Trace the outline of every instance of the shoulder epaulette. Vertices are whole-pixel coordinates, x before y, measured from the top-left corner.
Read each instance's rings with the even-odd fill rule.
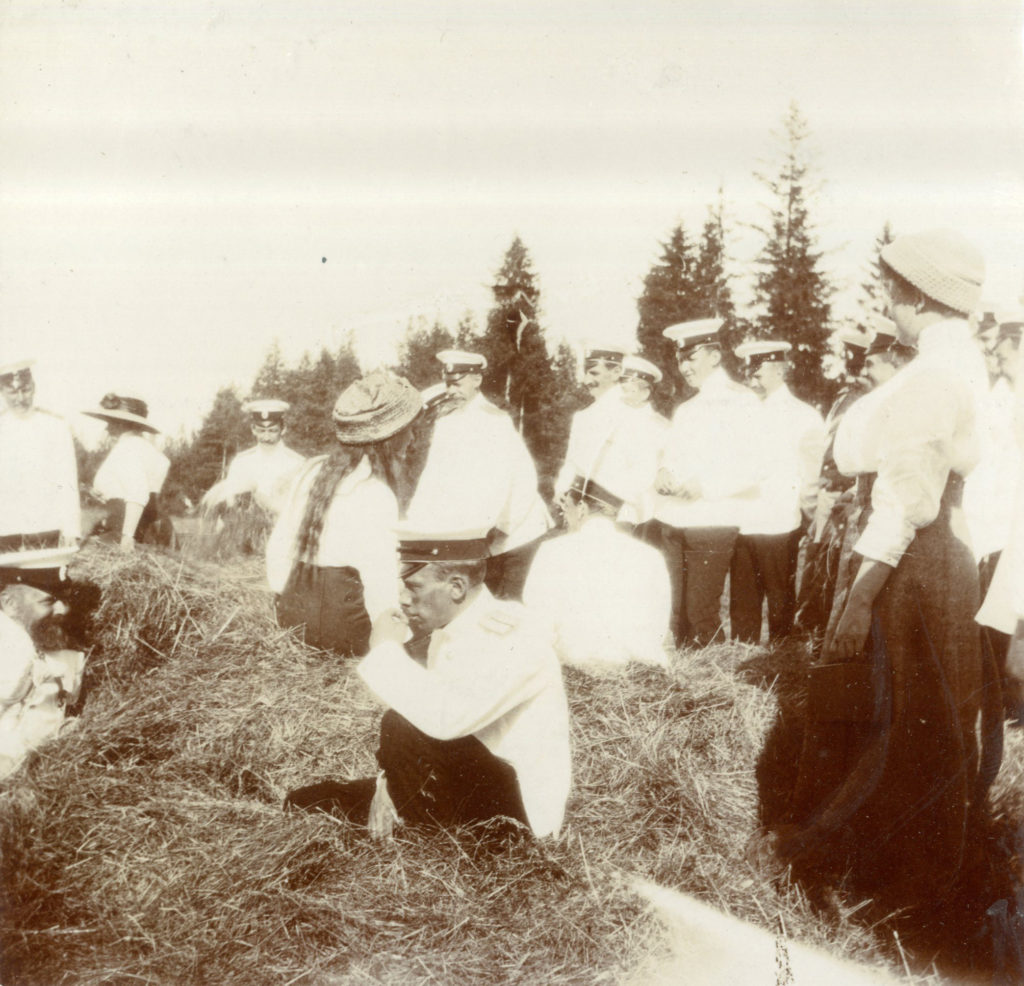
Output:
[[[504,636],[510,633],[518,627],[520,621],[518,615],[507,610],[494,609],[490,611],[481,618],[480,625],[483,629],[500,636]]]

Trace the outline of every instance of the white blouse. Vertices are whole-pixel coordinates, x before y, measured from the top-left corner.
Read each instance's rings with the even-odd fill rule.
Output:
[[[917,531],[936,519],[950,471],[966,477],[979,459],[979,446],[976,424],[987,393],[987,376],[982,355],[972,339],[966,321],[955,319],[932,324],[921,333],[918,342],[919,355],[881,386],[853,404],[840,423],[834,447],[836,466],[846,475],[877,473],[872,490],[872,515],[854,549],[863,556],[896,567]],[[965,542],[970,540],[962,522],[957,533]]]
[[[145,506],[148,502],[151,493],[160,493],[169,467],[169,459],[153,445],[149,439],[135,431],[121,434],[96,474],[92,487],[106,500],[118,499]]]
[[[315,557],[303,560],[319,566],[351,566],[358,571],[363,585],[365,605],[372,620],[384,610],[398,607],[399,581],[396,528],[399,518],[398,502],[388,485],[372,475],[369,459],[364,456],[355,468],[340,483],[326,512]],[[296,560],[296,541],[309,497],[316,478],[328,457],[322,456],[310,460],[294,481],[266,546],[267,578],[273,592],[282,593]]]

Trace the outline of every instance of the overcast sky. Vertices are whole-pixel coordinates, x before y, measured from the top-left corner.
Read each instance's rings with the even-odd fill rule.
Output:
[[[1021,4],[1002,0],[818,0],[646,2],[352,2],[176,0],[172,3],[0,0],[0,327],[3,351],[35,354],[41,401],[65,412],[92,404],[108,389],[131,390],[150,400],[154,421],[170,429],[196,421],[222,383],[247,384],[275,336],[289,356],[339,340],[352,328],[366,363],[391,357],[393,341],[412,315],[439,316],[452,326],[462,312],[486,313],[489,283],[514,235],[524,238],[540,280],[544,323],[553,336],[631,338],[642,279],[677,221],[697,231],[721,184],[733,228],[729,248],[741,298],[759,242],[741,223],[760,220],[764,193],[751,174],[778,161],[773,135],[793,98],[809,121],[823,188],[814,210],[829,269],[840,284],[858,284],[874,238],[887,219],[900,231],[954,225],[974,239],[986,254],[990,273],[986,296],[1001,306],[1016,303],[1024,281],[1024,168]],[[844,293],[836,310],[850,311],[852,293]]]

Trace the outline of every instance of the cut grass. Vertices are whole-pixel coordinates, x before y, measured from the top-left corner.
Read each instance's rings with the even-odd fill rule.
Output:
[[[737,673],[753,652],[729,645],[678,654],[670,675],[642,668],[599,679],[568,670],[576,777],[561,839],[492,846],[485,830],[412,834],[377,847],[352,825],[323,816],[283,814],[280,801],[289,788],[318,779],[372,774],[380,709],[347,662],[306,647],[276,625],[257,565],[239,564],[228,570],[157,553],[124,557],[99,545],[83,552],[78,568],[105,588],[96,651],[90,661],[88,698],[77,728],[43,749],[7,787],[1,799],[3,982],[8,986],[118,983],[185,984],[291,984],[436,983],[611,984],[625,982],[651,955],[668,949],[657,920],[632,888],[637,877],[675,887],[773,931],[900,972],[901,958],[890,936],[874,934],[842,907],[816,911],[770,859],[747,850],[758,823],[755,765],[776,710],[773,692]],[[1009,785],[1018,795],[1024,784],[1018,768]],[[938,982],[927,970],[910,981]]]

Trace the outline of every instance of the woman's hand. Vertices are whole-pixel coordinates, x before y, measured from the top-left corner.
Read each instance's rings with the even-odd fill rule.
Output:
[[[828,655],[832,661],[854,661],[863,653],[868,633],[870,629],[872,609],[870,603],[855,597],[852,592],[843,610],[831,640]]]
[[[133,553],[135,550],[136,543],[133,535],[125,534],[121,536],[119,543],[119,548],[122,553]]]
[[[863,654],[871,624],[872,611],[875,600],[893,569],[888,564],[864,558],[861,564],[831,639],[827,644],[825,657],[833,661],[855,661]]]

